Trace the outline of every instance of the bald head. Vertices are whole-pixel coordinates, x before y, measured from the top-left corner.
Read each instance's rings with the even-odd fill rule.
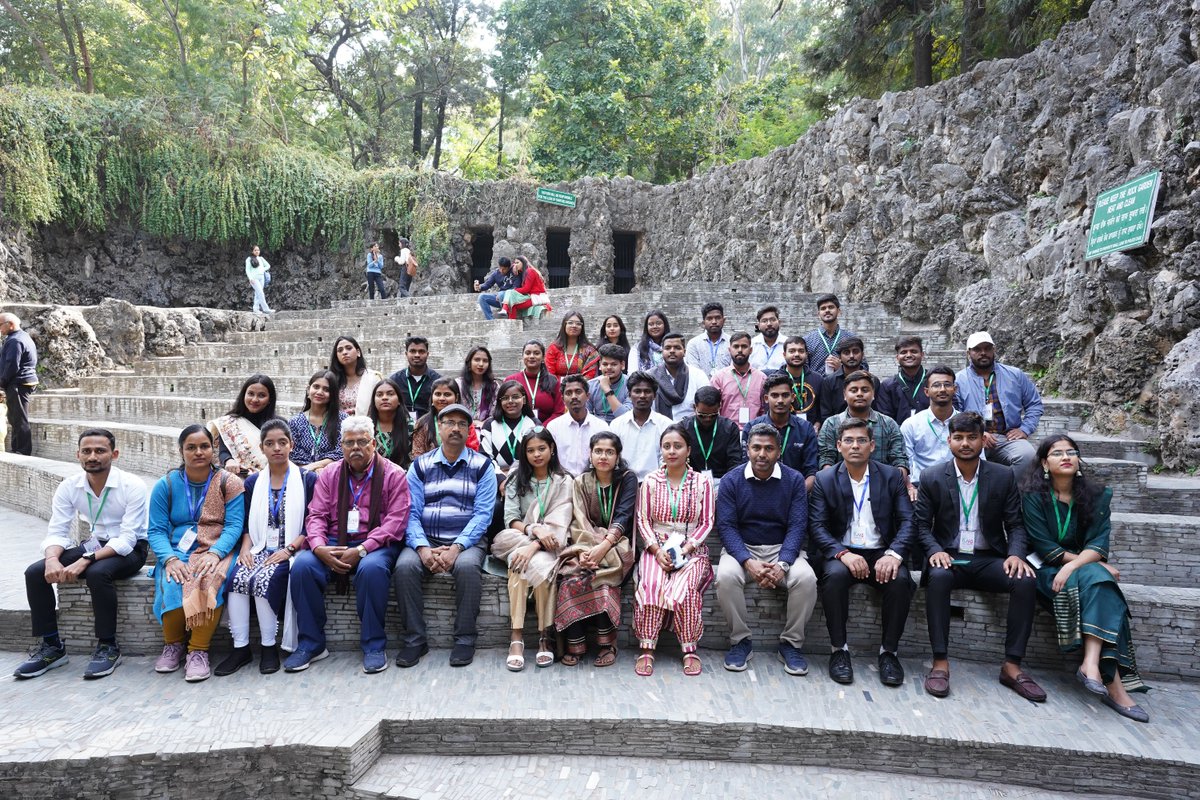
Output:
[[[11,313],[5,312],[0,314],[0,333],[7,334],[15,330],[19,330],[21,326],[21,321],[19,317]]]

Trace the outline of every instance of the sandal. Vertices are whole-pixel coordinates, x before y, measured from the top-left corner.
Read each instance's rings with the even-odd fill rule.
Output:
[[[612,666],[617,659],[617,647],[612,644],[601,644],[597,655],[593,663],[595,667],[605,667]]]
[[[700,657],[695,653],[689,653],[683,654],[683,673],[688,676],[699,676],[702,671],[702,663]]]
[[[535,663],[537,667],[542,668],[551,666],[554,662],[554,654],[550,647],[550,643],[548,638],[544,636],[539,639],[539,649],[535,657]]]
[[[579,656],[570,652],[568,652],[563,654],[560,660],[561,665],[568,667],[573,667],[579,664]]]
[[[655,654],[643,652],[637,658],[635,664],[635,674],[644,677],[649,677],[653,674]]]
[[[518,672],[523,670],[525,665],[524,650],[524,642],[520,640],[514,640],[510,642],[510,653],[506,660],[506,665],[509,671]],[[512,652],[513,648],[519,646],[521,652],[517,653]]]

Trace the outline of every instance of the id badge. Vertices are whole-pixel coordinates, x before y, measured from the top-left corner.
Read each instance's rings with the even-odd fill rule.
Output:
[[[197,539],[197,531],[195,527],[190,527],[181,538],[178,544],[178,549],[185,553],[189,551]]]
[[[738,415],[739,423],[744,426],[750,422],[750,412],[748,407],[744,406],[739,409]]]
[[[347,533],[356,533],[359,531],[360,517],[359,509],[356,507],[348,510],[347,521]]]
[[[851,546],[861,548],[866,546],[865,526],[857,520],[851,524]]]
[[[985,403],[983,411],[983,416],[982,414],[984,420],[990,422],[994,420],[994,409],[992,403]]]
[[[417,418],[417,411],[409,411],[410,426],[415,425]]]
[[[708,481],[711,486],[714,482],[713,475],[711,470],[705,470],[701,472],[702,477]]]
[[[977,536],[977,531],[970,529],[961,532],[959,550],[963,553],[973,554]]]
[[[94,534],[92,537],[81,543],[85,553],[93,553],[98,551],[101,546],[99,541]]]

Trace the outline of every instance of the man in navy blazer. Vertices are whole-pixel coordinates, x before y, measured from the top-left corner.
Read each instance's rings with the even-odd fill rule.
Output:
[[[856,583],[865,583],[882,591],[882,643],[878,662],[881,681],[888,686],[900,686],[904,680],[904,670],[896,655],[916,587],[905,564],[913,542],[912,511],[903,474],[898,469],[870,459],[875,446],[867,421],[850,417],[840,424],[836,446],[843,460],[833,468],[818,472],[810,497],[810,534],[816,562],[821,570],[820,590],[832,651],[828,671],[834,681],[848,685],[853,679],[853,668],[846,640],[850,588]]]
[[[1036,602],[1035,572],[1025,560],[1028,551],[1019,492],[1013,471],[1006,466],[981,460],[985,429],[983,417],[975,412],[961,412],[950,418],[948,425],[951,460],[923,470],[914,515],[915,532],[926,554],[926,608],[933,663],[924,685],[927,692],[942,698],[949,693],[948,647],[951,591],[962,588],[1009,593],[1005,657],[998,681],[1029,701],[1044,702],[1047,694],[1019,667],[1031,632]]]

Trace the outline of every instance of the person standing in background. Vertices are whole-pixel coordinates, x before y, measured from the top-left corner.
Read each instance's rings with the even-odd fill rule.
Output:
[[[29,398],[39,383],[37,372],[38,357],[37,348],[29,334],[21,329],[21,319],[12,313],[2,313],[0,317],[0,332],[5,338],[0,353],[0,387],[3,391],[7,410],[7,419],[12,452],[24,455],[32,455],[32,438],[28,415]]]
[[[394,260],[400,267],[398,297],[411,297],[411,285],[416,273],[418,265],[412,250],[411,242],[406,238],[401,238],[397,241],[401,249],[399,254]]]
[[[245,268],[245,273],[254,293],[252,310],[257,313],[273,314],[274,312],[267,303],[264,291],[265,287],[270,281],[270,270],[271,266],[267,260],[260,255],[260,249],[256,244],[252,249],[252,254],[246,259]]]
[[[381,299],[386,300],[388,296],[385,279],[383,275],[383,265],[384,261],[377,241],[371,244],[367,257],[366,270],[366,276],[368,292],[368,299],[374,300],[376,287],[378,289]]]

